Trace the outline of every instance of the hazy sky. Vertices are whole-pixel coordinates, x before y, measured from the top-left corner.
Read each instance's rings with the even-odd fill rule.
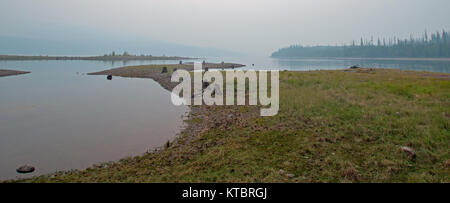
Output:
[[[300,43],[305,45],[347,43],[362,37],[395,36],[408,37],[410,33],[420,34],[426,29],[432,31],[450,29],[450,0],[444,0],[0,0],[0,35],[28,37],[50,39],[92,38],[105,36],[140,37],[189,45],[214,47],[242,52],[270,55],[271,52],[281,47]]]

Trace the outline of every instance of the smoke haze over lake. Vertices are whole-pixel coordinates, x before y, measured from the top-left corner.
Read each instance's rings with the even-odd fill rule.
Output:
[[[395,0],[362,1],[358,0],[185,0],[146,1],[134,0],[123,1],[115,0],[99,0],[95,1],[81,0],[74,1],[42,0],[35,1],[17,0],[2,0],[0,10],[0,36],[11,36],[30,39],[72,41],[73,43],[100,40],[106,43],[120,41],[133,43],[148,44],[153,48],[154,54],[184,54],[192,46],[218,50],[226,52],[267,55],[281,47],[300,43],[306,45],[348,43],[361,37],[388,37],[395,36],[407,38],[411,34],[421,35],[425,29],[433,31],[449,29],[450,0]],[[186,51],[174,52],[181,49],[175,46],[171,49],[159,49],[170,43],[186,46]],[[105,46],[103,49],[91,51],[95,53],[114,48]],[[136,49],[135,51],[153,51],[150,49]],[[7,50],[2,49],[0,54],[7,54]],[[203,51],[195,55],[202,55],[209,51]],[[215,55],[225,55],[225,53],[219,52]]]

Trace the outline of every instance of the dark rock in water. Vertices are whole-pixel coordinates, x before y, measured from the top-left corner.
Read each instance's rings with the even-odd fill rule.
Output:
[[[167,67],[163,67],[161,74],[162,73],[167,73],[168,72]]]
[[[251,65],[254,66],[254,64]]]
[[[25,165],[26,166],[22,166],[17,169],[16,170],[17,173],[25,174],[26,173],[31,173],[35,171],[35,168],[33,166],[29,166]]]
[[[351,66],[350,69],[359,69],[361,67],[354,65],[356,66]]]
[[[181,65],[183,63],[180,59],[179,64]]]
[[[112,75],[108,75],[107,78],[107,80],[112,80]]]
[[[232,69],[235,69],[235,65],[232,65]]]

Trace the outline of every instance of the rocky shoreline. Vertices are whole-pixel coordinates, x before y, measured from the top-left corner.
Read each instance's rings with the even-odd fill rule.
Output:
[[[3,77],[16,75],[27,74],[31,72],[28,72],[24,71],[10,70],[0,69],[0,77]]]

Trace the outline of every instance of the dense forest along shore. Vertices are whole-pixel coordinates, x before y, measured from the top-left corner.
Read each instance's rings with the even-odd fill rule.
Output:
[[[272,57],[276,58],[299,57],[350,57],[373,58],[450,58],[450,32],[444,30],[441,32],[431,33],[426,32],[420,37],[415,38],[411,35],[410,39],[401,39],[400,37],[388,38],[383,38],[373,39],[375,38],[365,39],[361,38],[359,42],[354,41],[350,44],[338,45],[334,46],[328,45],[307,46],[297,45],[293,45],[289,47],[282,48],[272,54]]]

